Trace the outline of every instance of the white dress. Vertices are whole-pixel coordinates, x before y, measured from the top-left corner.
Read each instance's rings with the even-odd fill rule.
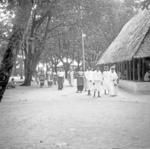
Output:
[[[94,90],[98,92],[102,92],[102,75],[101,71],[95,71],[93,72],[94,86]]]
[[[109,73],[111,72],[107,71],[104,71],[103,74],[103,86],[104,90],[106,93],[107,95],[109,92],[109,83],[110,85],[109,80]]]
[[[86,75],[87,79],[87,88],[88,90],[92,90],[93,88],[93,71],[87,71]]]
[[[118,76],[116,72],[115,71],[113,72],[110,71],[109,76],[109,92],[110,96],[114,96],[117,95],[117,82]]]
[[[70,73],[70,85],[73,86],[74,86],[74,72],[72,70]]]

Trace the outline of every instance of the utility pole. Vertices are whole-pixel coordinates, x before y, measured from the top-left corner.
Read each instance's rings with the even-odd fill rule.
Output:
[[[84,39],[86,36],[83,32],[82,30],[82,52],[83,66],[83,70],[85,73],[85,46]]]
[[[84,39],[86,36],[86,34],[84,34],[83,29],[83,8],[84,7],[80,6],[80,12],[81,18],[82,24],[81,22],[82,26],[81,24],[81,29],[82,43],[82,59],[83,65],[82,63],[83,67],[83,72],[85,72],[85,43]]]

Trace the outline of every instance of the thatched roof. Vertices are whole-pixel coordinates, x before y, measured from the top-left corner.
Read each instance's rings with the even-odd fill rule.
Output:
[[[150,37],[149,33],[150,23],[150,11],[146,10],[140,12],[129,21],[123,28],[119,34],[116,38],[111,44],[108,48],[103,54],[99,61],[98,60],[98,64],[103,64],[119,62],[127,60],[131,60],[134,57],[146,57],[149,55],[150,57],[150,49],[149,51],[150,43],[150,38],[147,37]]]
[[[150,30],[149,30],[146,35],[138,50],[134,56],[134,58],[146,57],[150,57]]]

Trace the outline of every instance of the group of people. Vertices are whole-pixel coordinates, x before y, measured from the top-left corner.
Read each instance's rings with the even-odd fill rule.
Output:
[[[48,74],[44,74],[44,72],[42,71],[38,74],[37,81],[37,85],[38,83],[40,87],[43,87],[45,84],[46,83],[48,87],[52,87],[50,86],[55,85],[57,84],[58,86],[58,90],[62,90],[63,88],[63,86],[65,78],[65,73],[62,68],[58,70],[57,75],[56,73],[51,71],[51,70],[46,73]]]
[[[51,72],[53,71],[48,71],[46,75],[42,70],[41,73],[40,71],[37,77],[36,76],[36,81],[38,85],[39,83],[40,87],[42,87],[46,84],[44,83],[47,82],[47,86],[50,87],[54,84],[56,84],[56,74],[54,73]]]
[[[119,78],[115,70],[115,65],[114,65],[109,68],[106,66],[104,67],[104,71],[102,72],[98,67],[94,70],[92,69],[88,69],[84,72],[82,71],[78,71],[75,77],[75,72],[71,69],[68,74],[68,84],[69,82],[70,86],[74,86],[74,81],[76,77],[77,92],[81,92],[85,90],[89,96],[92,95],[93,95],[94,98],[95,96],[100,97],[104,94],[112,96],[116,96],[117,94],[117,87]],[[56,75],[53,74],[49,72],[47,75],[47,82],[48,86],[52,86],[50,85],[54,84],[54,77],[56,82],[57,79],[58,90],[62,90],[64,85],[65,77],[65,73],[63,69],[61,69],[63,68],[59,69]],[[44,86],[45,78],[44,74],[42,72],[39,76],[40,87],[42,87]]]
[[[93,95],[93,97],[98,96],[96,97],[100,97],[104,94],[112,96],[116,96],[117,94],[117,86],[119,78],[115,70],[115,65],[114,65],[110,67],[110,70],[107,65],[106,67],[105,65],[104,70],[102,73],[98,67],[96,70],[88,69],[87,71],[83,72],[80,71],[78,74],[77,79],[77,92],[82,92],[83,90],[87,91],[88,95]]]

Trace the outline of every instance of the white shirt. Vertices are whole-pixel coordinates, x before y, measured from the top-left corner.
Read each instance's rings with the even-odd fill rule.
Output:
[[[109,76],[110,72],[108,71],[104,71],[103,74],[103,79],[104,81],[108,81],[109,80]]]
[[[58,74],[59,77],[64,77],[65,75],[66,74],[62,71],[58,72]]]
[[[116,72],[115,71],[113,72],[110,71],[109,75],[110,81],[115,82],[113,83],[117,83],[118,76]]]
[[[102,79],[102,75],[101,71],[94,71],[93,74],[93,80],[97,81],[101,81]]]
[[[93,71],[89,70],[91,71],[87,71],[86,73],[86,76],[87,80],[92,81],[93,79]]]

